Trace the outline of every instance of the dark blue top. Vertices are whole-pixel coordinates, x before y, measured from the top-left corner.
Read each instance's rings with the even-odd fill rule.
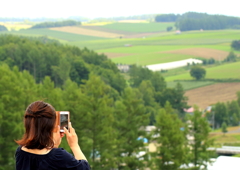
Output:
[[[31,153],[21,150],[21,147],[18,147],[16,151],[15,158],[16,156],[16,170],[90,170],[90,166],[86,160],[76,160],[73,155],[69,153],[62,148],[54,148],[48,153],[44,155],[39,155]]]

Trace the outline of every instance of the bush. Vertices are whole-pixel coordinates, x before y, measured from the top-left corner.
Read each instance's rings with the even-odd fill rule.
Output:
[[[240,40],[234,40],[233,42],[232,40],[231,47],[234,49],[240,51]]]
[[[193,66],[190,71],[190,75],[196,79],[197,80],[199,80],[205,77],[206,73],[206,70],[205,69],[201,67],[196,65],[197,66]]]

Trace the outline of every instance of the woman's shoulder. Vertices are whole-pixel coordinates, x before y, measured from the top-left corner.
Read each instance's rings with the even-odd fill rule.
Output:
[[[74,167],[78,169],[78,167],[79,167],[84,170],[90,170],[90,167],[87,161],[85,160],[76,160],[74,156],[62,148],[53,148],[49,154],[49,160],[50,160],[56,164],[55,166],[57,166],[61,165],[62,168],[74,168]]]

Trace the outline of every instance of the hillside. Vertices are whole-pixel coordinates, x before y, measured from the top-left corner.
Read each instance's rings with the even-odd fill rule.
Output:
[[[104,54],[114,62],[124,64],[135,64],[144,66],[147,65],[161,63],[176,61],[190,58],[203,59],[208,59],[213,58],[218,64],[206,66],[207,73],[206,78],[209,79],[223,79],[234,78],[240,79],[239,75],[240,69],[240,62],[232,63],[222,63],[231,50],[230,43],[238,37],[240,30],[232,30],[228,29],[212,31],[188,31],[177,34],[175,29],[173,22],[163,23],[136,22],[127,22],[115,22],[88,24],[83,24],[80,26],[70,26],[45,29],[21,29],[18,31],[7,31],[0,32],[0,34],[4,34],[8,33],[16,35],[31,36],[46,36],[49,38],[56,39],[62,43],[76,46],[82,48],[86,47],[100,54]],[[189,105],[198,104],[204,107],[207,105],[218,101],[218,97],[214,97],[208,104],[200,104],[206,100],[199,97],[197,102],[195,102],[192,96],[196,96],[194,90],[200,91],[205,97],[208,92],[201,89],[204,88],[216,89],[220,88],[220,86],[211,81],[201,83],[191,82],[188,83],[182,82],[184,89],[189,90],[186,94],[189,98]],[[175,80],[192,80],[189,74],[189,68],[179,68],[162,73],[165,79],[168,83],[169,87],[174,87],[176,84]],[[236,99],[234,95],[240,89],[234,88],[228,100]],[[167,32],[166,28],[170,26],[174,27],[172,31]],[[18,24],[19,28],[29,28],[29,26]],[[240,51],[234,51],[234,53],[240,56]],[[213,96],[217,96],[217,92],[210,95]],[[230,86],[226,86],[228,89]]]

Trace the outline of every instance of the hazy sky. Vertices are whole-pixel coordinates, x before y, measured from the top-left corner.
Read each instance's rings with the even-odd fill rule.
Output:
[[[80,16],[89,18],[104,17],[128,16],[144,14],[150,14],[171,13],[180,14],[191,11],[200,12],[204,12],[210,14],[220,14],[234,16],[240,16],[239,0],[172,0],[1,0],[0,17],[26,17],[30,18],[45,17],[54,18],[74,16]]]

